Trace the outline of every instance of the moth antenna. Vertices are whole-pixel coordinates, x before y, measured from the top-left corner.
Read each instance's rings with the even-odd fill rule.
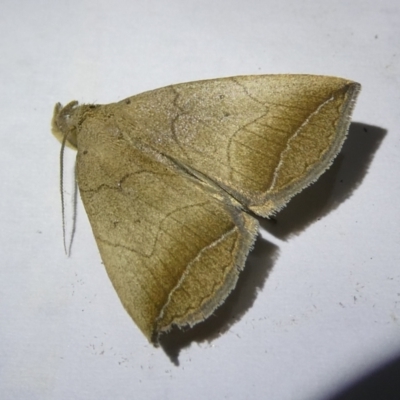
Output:
[[[70,131],[63,134],[61,149],[60,152],[60,189],[61,197],[62,219],[63,243],[65,254],[69,257],[71,253],[72,244],[76,228],[77,202],[77,197],[78,189],[77,191],[76,168],[76,162],[75,160],[74,175],[73,202],[73,217],[71,234],[69,242],[67,247],[66,238],[65,210],[64,182],[64,152]]]
[[[65,229],[65,209],[64,188],[64,151],[69,132],[67,131],[63,136],[63,138],[60,153],[60,187],[62,215],[62,224],[63,238],[63,242],[64,250],[66,255],[69,256],[69,253],[70,247],[67,252]]]
[[[71,255],[71,250],[74,236],[76,227],[77,204],[77,197],[78,189],[77,191],[76,168],[76,161],[75,163],[74,174],[75,180],[74,178],[73,198],[73,214],[72,227],[70,239],[68,247],[68,256]]]

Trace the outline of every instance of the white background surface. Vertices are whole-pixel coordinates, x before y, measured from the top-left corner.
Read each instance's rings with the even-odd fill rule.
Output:
[[[0,140],[0,171],[1,193],[0,224],[0,399],[281,399],[325,399],[400,352],[400,205],[400,5],[396,0],[262,1],[182,0],[88,1],[2,1],[0,16]],[[300,194],[277,218],[277,224],[266,222],[262,235],[274,244],[259,239],[236,291],[223,308],[204,325],[165,344],[166,350],[150,346],[121,306],[103,268],[86,215],[79,202],[76,233],[71,258],[65,256],[62,245],[59,185],[59,143],[50,135],[50,121],[54,103],[73,101],[107,103],[172,83],[235,75],[264,73],[306,73],[342,76],[359,82],[363,85],[346,145],[331,170],[312,187]]]

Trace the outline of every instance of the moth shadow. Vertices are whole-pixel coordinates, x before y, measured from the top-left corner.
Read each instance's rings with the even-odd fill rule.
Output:
[[[351,195],[361,183],[368,171],[369,166],[387,132],[381,128],[353,122],[350,127],[348,138],[339,154],[329,170],[324,173],[316,182],[291,200],[286,208],[279,213],[277,217],[269,220],[258,218],[261,226],[273,235],[281,239],[286,239],[292,235],[299,233],[312,223],[335,209]],[[175,365],[179,365],[178,355],[182,349],[189,346],[193,342],[210,342],[227,331],[251,308],[257,296],[258,291],[262,289],[278,255],[278,247],[263,239],[259,236],[254,247],[247,260],[246,265],[239,277],[238,283],[225,302],[208,319],[192,328],[182,329],[174,328],[160,338],[160,345]]]
[[[170,359],[175,365],[179,365],[178,357],[181,350],[195,342],[210,342],[229,330],[252,306],[257,296],[258,291],[262,289],[277,257],[278,253],[278,247],[266,241],[260,236],[258,236],[253,250],[249,253],[244,270],[240,274],[237,284],[226,300],[211,316],[201,323],[191,328],[184,329],[174,328],[169,332],[161,336],[160,341],[160,345]]]
[[[360,123],[351,123],[347,139],[344,144],[342,149],[329,169],[314,183],[293,198],[286,207],[273,218],[260,220],[261,226],[274,236],[284,240],[299,233],[312,223],[333,211],[342,203],[351,196],[364,179],[374,156],[381,144],[387,132],[385,129]]]

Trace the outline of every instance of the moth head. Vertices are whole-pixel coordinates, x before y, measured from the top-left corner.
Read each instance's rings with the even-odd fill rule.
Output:
[[[78,106],[78,101],[72,101],[63,107],[59,102],[55,106],[52,121],[52,134],[56,137],[62,144],[66,135],[65,145],[76,150],[77,148],[77,129],[81,120],[82,114],[82,106]]]

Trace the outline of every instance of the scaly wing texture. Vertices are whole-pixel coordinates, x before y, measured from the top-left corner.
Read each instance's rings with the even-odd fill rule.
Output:
[[[156,344],[160,332],[168,330],[173,325],[192,325],[206,318],[223,301],[234,286],[257,231],[257,222],[240,208],[266,216],[278,211],[294,195],[320,176],[339,151],[348,130],[350,116],[360,85],[340,78],[303,75],[266,75],[235,77],[175,85],[134,96],[114,104],[77,106],[77,102],[71,102],[63,108],[56,104],[52,128],[58,138],[65,137],[68,145],[78,149],[77,174],[80,191],[105,267],[125,308],[148,338]]]
[[[213,180],[249,209],[264,217],[270,215],[284,206],[290,198],[319,177],[330,164],[340,149],[347,133],[352,107],[360,87],[357,83],[340,78],[321,76],[299,75],[263,75],[235,77],[174,85],[141,94],[108,106],[114,109],[119,130],[130,132],[132,140],[139,140],[187,167],[193,174]]]
[[[149,340],[156,343],[160,332],[167,330],[174,324],[179,326],[187,324],[192,325],[204,319],[224,300],[236,283],[238,272],[242,268],[257,231],[257,223],[253,218],[233,207],[229,197],[185,174],[162,156],[143,147],[139,149],[131,144],[115,128],[112,115],[103,107],[97,107],[86,114],[78,133],[77,177],[81,195],[107,272],[125,308]]]

